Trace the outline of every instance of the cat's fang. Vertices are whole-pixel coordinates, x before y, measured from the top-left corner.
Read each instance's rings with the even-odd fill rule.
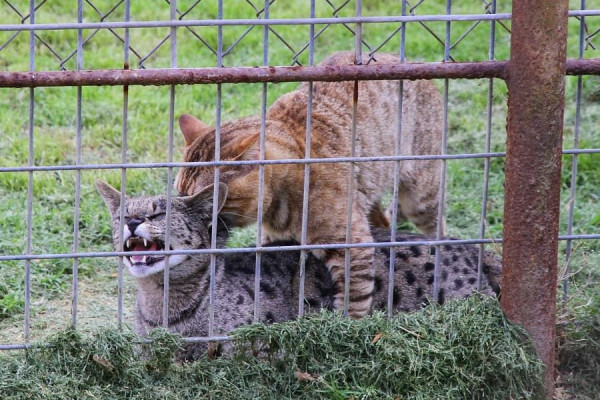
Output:
[[[147,239],[145,238],[143,239],[144,245],[144,247],[148,247],[147,244]]]

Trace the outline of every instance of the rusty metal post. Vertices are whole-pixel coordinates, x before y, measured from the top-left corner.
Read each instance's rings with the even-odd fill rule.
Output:
[[[505,190],[502,307],[510,320],[524,326],[533,338],[538,354],[547,367],[545,375],[546,397],[551,399],[554,391],[554,356],[560,183],[562,134],[564,105],[564,85],[566,68],[567,0],[513,0],[511,55],[508,71],[509,105],[507,129],[507,145]]]

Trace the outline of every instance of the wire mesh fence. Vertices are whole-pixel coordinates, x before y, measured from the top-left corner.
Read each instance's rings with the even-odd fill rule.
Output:
[[[183,46],[193,45],[196,55],[191,66],[215,66],[217,62],[216,28],[219,24],[215,18],[218,4],[206,2],[178,2],[173,15],[169,14],[170,5],[168,1],[156,4],[148,15],[154,17],[152,23],[124,23],[125,1],[111,2],[93,2],[87,1],[82,4],[85,12],[86,23],[95,27],[86,31],[82,38],[82,46],[92,46],[95,42],[108,41],[125,45],[124,31],[117,30],[117,26],[162,26],[162,28],[140,29],[133,32],[134,38],[127,47],[133,58],[132,67],[141,68],[169,67],[168,60],[170,41],[169,22],[183,28],[178,32],[179,42],[190,41]],[[420,1],[413,5],[399,3],[396,7],[397,17],[378,15],[376,10],[366,6],[363,16],[368,21],[386,25],[386,31],[381,38],[370,38],[366,31],[361,42],[370,55],[388,49],[398,50],[399,33],[406,27],[398,23],[409,19],[416,22],[412,34],[427,35],[430,39],[427,45],[438,47],[436,62],[442,59],[445,42],[443,25],[426,22],[432,18],[438,21],[451,20],[464,20],[449,39],[448,47],[450,51],[469,38],[469,32],[482,27],[484,18],[498,20],[504,36],[509,32],[507,10],[497,10],[496,4],[491,2],[474,2],[470,9],[480,10],[480,15],[442,15],[447,11],[443,3],[430,4]],[[314,16],[311,20],[309,4],[302,7],[303,18],[279,20],[278,15],[285,14],[286,7],[280,3],[274,2],[269,7],[269,23],[270,47],[283,49],[273,61],[277,65],[306,65],[309,55],[308,26],[310,22],[319,22],[313,38],[318,42],[340,34],[345,39],[353,36],[355,16],[353,2],[347,1],[323,1],[315,3]],[[36,25],[46,26],[49,31],[36,31],[35,38],[42,48],[37,57],[46,56],[48,65],[55,63],[51,69],[75,69],[77,39],[74,32],[64,31],[59,40],[54,30],[73,29],[77,11],[71,6],[60,10],[63,21],[54,21],[57,17],[45,1],[35,5]],[[228,55],[250,43],[255,44],[261,39],[261,27],[265,20],[265,3],[245,1],[234,7],[223,7],[223,19],[229,19],[224,27],[226,39],[220,54],[225,66]],[[13,3],[6,1],[5,24],[26,24],[30,16],[29,9],[22,3]],[[0,48],[17,45],[21,39],[17,31],[8,35]],[[256,54],[249,54],[248,65],[259,65],[260,57]],[[113,68],[122,68],[122,60],[119,56],[110,60]],[[482,51],[474,60],[488,59]],[[144,40],[135,38],[142,33],[146,34]],[[143,15],[137,15],[135,19],[145,19]],[[419,14],[429,14],[420,19]]]
[[[0,283],[2,335],[0,349],[25,348],[49,326],[77,326],[104,321],[131,322],[132,282],[124,275],[123,247],[110,251],[110,222],[92,183],[96,177],[119,182],[126,193],[165,193],[172,198],[175,169],[185,166],[259,165],[259,206],[263,199],[264,167],[296,163],[305,164],[303,210],[308,210],[308,179],[311,164],[345,162],[359,169],[361,163],[385,160],[397,164],[407,160],[442,159],[440,220],[446,218],[448,234],[462,239],[451,243],[480,244],[479,274],[484,248],[499,248],[502,242],[503,170],[507,92],[503,80],[510,51],[511,11],[507,2],[485,1],[456,2],[432,1],[399,2],[319,1],[289,3],[278,1],[252,2],[158,1],[149,6],[122,1],[78,1],[77,6],[41,1],[22,2],[3,0],[0,29],[0,99],[4,142],[0,147],[0,195],[6,204],[0,207],[4,222],[0,226]],[[220,161],[183,164],[180,160],[181,139],[175,126],[178,115],[192,111],[216,126],[216,144],[219,140],[221,122],[249,114],[261,116],[261,147],[268,105],[302,80],[309,81],[309,99],[313,80],[381,79],[381,69],[369,62],[384,52],[397,54],[400,65],[390,69],[386,78],[420,78],[419,72],[429,68],[427,78],[435,78],[443,97],[442,154],[310,159],[310,135],[307,135],[305,160],[264,160],[264,146],[257,161]],[[597,114],[598,81],[581,75],[567,78],[562,206],[560,218],[561,262],[564,268],[562,287],[565,304],[569,296],[571,271],[596,266],[600,220],[597,189],[599,138],[593,129]],[[166,255],[210,253],[213,272],[217,254],[257,251],[254,289],[260,291],[261,253],[300,249],[302,266],[308,251],[317,250],[385,246],[390,244],[308,243],[306,211],[299,245],[263,248],[261,225],[263,210],[259,207],[256,227],[233,235],[238,247],[216,248],[216,230],[207,249],[165,251]],[[568,52],[572,74],[579,59],[586,68],[597,68],[596,57],[600,10],[588,10],[584,1],[570,11]],[[364,65],[335,70],[329,75],[314,65],[336,50],[352,50],[367,57]],[[426,245],[438,247],[449,243],[439,228],[434,237],[422,242],[392,242],[394,246]],[[213,310],[208,335],[188,341],[226,340],[222,335],[215,335]],[[68,78],[55,84],[44,78],[47,71]],[[439,293],[439,256],[436,257],[434,297]],[[260,305],[256,295],[254,321],[258,318]],[[169,272],[166,268],[164,293],[168,293]],[[198,74],[194,81],[186,81],[186,72]],[[142,70],[136,82],[129,69]],[[214,279],[210,289],[212,305],[215,291]],[[303,313],[303,297],[299,297],[299,313]],[[392,238],[398,227],[392,218]],[[184,87],[179,83],[204,83]],[[307,68],[269,67],[275,65]],[[397,202],[397,192],[389,201]]]

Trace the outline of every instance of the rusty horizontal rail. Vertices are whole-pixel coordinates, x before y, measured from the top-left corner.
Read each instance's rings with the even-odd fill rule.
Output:
[[[297,66],[275,67],[255,67],[150,69],[97,70],[71,71],[9,72],[0,72],[0,87],[88,86],[200,84],[260,82],[326,81],[405,79],[464,78],[472,79],[491,77],[501,78],[505,76],[507,62],[495,61],[494,62],[460,63],[428,63],[353,65],[303,67]]]
[[[595,58],[591,59],[570,59],[566,61],[566,74],[571,76],[590,75],[600,75],[600,58]]]
[[[253,67],[154,69],[93,70],[69,71],[0,72],[0,87],[9,88],[75,86],[160,85],[187,84],[245,83],[271,82],[369,80],[400,79],[414,80],[419,79],[457,79],[506,78],[508,61],[487,61],[483,62],[449,63],[420,63],[329,66],[302,67],[298,66],[286,67]],[[567,62],[567,75],[600,75],[600,58],[593,59],[574,59]]]

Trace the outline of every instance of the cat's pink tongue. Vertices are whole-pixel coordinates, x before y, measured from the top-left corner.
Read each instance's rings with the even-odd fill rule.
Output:
[[[157,250],[157,246],[155,242],[151,242],[149,246],[144,246],[142,242],[138,244],[131,250],[136,251],[152,251]],[[144,257],[146,256],[140,255],[132,255],[130,260],[134,263],[143,263],[144,261]]]

